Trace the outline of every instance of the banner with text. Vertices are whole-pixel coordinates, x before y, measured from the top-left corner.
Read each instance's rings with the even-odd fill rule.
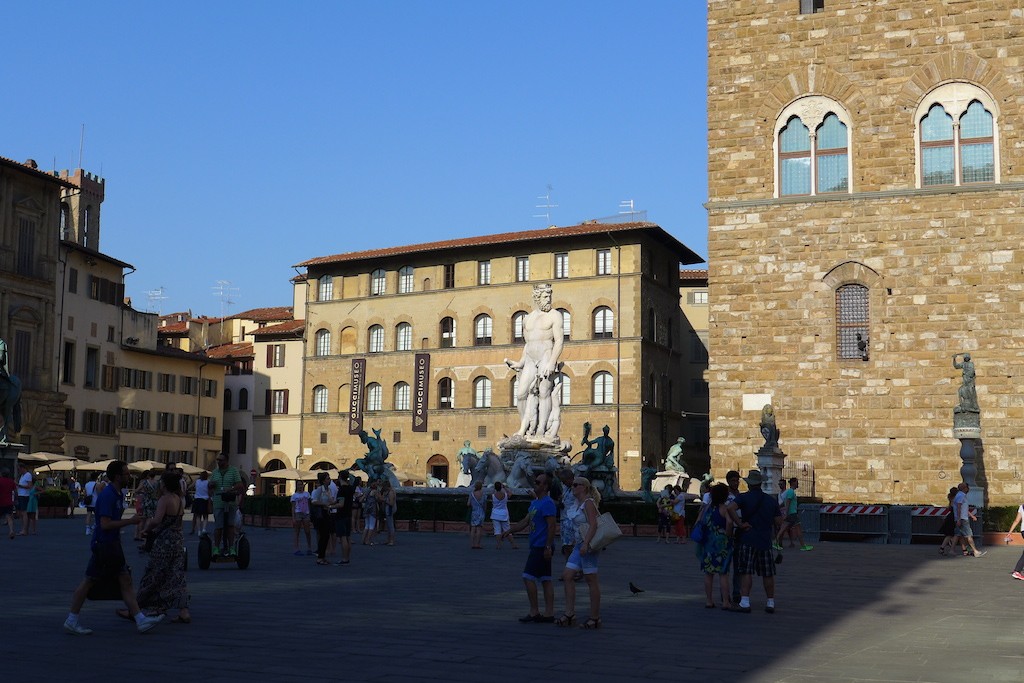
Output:
[[[349,434],[358,434],[363,428],[363,397],[365,381],[366,358],[354,358],[352,362],[350,403],[349,408],[349,416],[350,420],[349,429]]]
[[[426,432],[428,418],[430,355],[425,353],[416,353],[414,363],[413,425],[412,432]]]

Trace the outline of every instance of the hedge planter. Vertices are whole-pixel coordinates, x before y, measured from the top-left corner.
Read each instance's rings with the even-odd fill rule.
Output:
[[[68,507],[59,507],[47,506],[45,507],[39,507],[38,512],[38,518],[43,519],[59,519],[68,518]]]

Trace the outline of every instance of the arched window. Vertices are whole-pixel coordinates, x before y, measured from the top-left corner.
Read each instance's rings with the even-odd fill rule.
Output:
[[[450,348],[455,346],[456,340],[456,325],[455,320],[451,317],[445,317],[440,322],[440,346],[443,348]]]
[[[316,385],[313,390],[313,413],[326,413],[328,410],[328,395],[329,393],[327,387],[322,385]]]
[[[438,383],[438,409],[450,409],[454,408],[454,384],[451,378],[444,377],[440,379]]]
[[[958,185],[999,182],[998,137],[998,124],[999,114],[996,100],[980,87],[966,82],[947,82],[935,88],[923,98],[917,108],[915,133],[919,142],[919,157],[918,161],[920,186]]]
[[[492,385],[491,381],[488,377],[481,376],[474,379],[474,399],[473,408],[491,408]]]
[[[569,340],[571,335],[571,315],[568,310],[560,308],[556,310],[562,315],[562,320],[563,340]]]
[[[492,319],[489,315],[483,314],[475,318],[474,327],[474,346],[480,346],[491,345],[493,332],[493,323]]]
[[[371,353],[379,353],[384,351],[384,328],[380,325],[374,325],[369,328],[368,335],[368,351]]]
[[[648,309],[648,338],[653,342],[657,342],[657,316],[653,307]]]
[[[62,202],[60,206],[60,239],[69,240],[71,239],[71,232],[70,209],[68,204]]]
[[[647,404],[653,407],[657,407],[659,403],[658,400],[658,387],[657,378],[655,373],[651,373],[649,376],[648,387],[648,397]]]
[[[525,320],[527,313],[523,311],[519,311],[512,315],[512,343],[522,343],[525,341],[524,334]]]
[[[613,336],[614,321],[614,316],[612,311],[609,307],[601,306],[594,310],[593,317],[593,339],[610,338]]]
[[[558,372],[554,378],[555,384],[555,388],[558,393],[559,405],[566,406],[571,404],[571,378],[564,373]]]
[[[870,329],[869,289],[861,284],[846,284],[836,289],[837,357],[842,360],[867,360]]]
[[[330,355],[331,345],[331,334],[329,330],[321,329],[315,333],[315,356],[326,356]]]
[[[318,301],[330,301],[333,297],[333,277],[329,275],[324,275],[319,280]]]
[[[614,404],[614,397],[612,375],[606,371],[601,371],[594,374],[592,380],[592,384],[593,404],[599,405]]]
[[[394,410],[400,410],[405,411],[410,410],[410,384],[403,382],[399,382],[394,385]]]
[[[349,384],[342,384],[338,389],[338,401],[339,411],[345,411],[351,400],[351,390]]]
[[[382,408],[382,388],[380,384],[376,383],[371,383],[366,388],[366,401],[365,410],[369,412],[374,411],[380,411]]]
[[[518,375],[519,374],[515,375],[510,383],[510,389],[511,393],[510,400],[510,405],[513,407],[518,407],[518,390],[519,386]]]
[[[777,162],[776,176],[776,196],[795,196],[850,192],[851,160],[849,145],[850,117],[840,103],[825,96],[813,95],[799,98],[791,103],[780,113],[775,125]]]
[[[248,390],[244,388],[239,389],[238,404],[238,410],[248,410]]]
[[[376,269],[371,273],[370,292],[371,296],[383,295],[385,293],[386,285],[386,272],[382,269]]]
[[[399,270],[398,292],[401,294],[413,292],[414,287],[414,270],[412,266],[406,265]]]
[[[395,348],[399,351],[408,351],[412,349],[412,326],[408,323],[404,322],[396,325],[396,343]]]
[[[223,409],[226,411],[231,410],[232,392],[230,388],[225,388],[223,396]]]

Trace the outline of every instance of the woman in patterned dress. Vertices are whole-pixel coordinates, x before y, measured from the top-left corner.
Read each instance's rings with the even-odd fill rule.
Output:
[[[704,542],[698,545],[698,555],[704,575],[704,584],[707,608],[715,608],[713,593],[714,575],[718,575],[721,589],[722,609],[732,609],[730,598],[731,593],[729,572],[732,556],[732,521],[725,508],[729,493],[728,485],[719,483],[710,488],[711,502],[696,523],[705,525]]]
[[[185,578],[184,542],[182,528],[184,504],[179,477],[176,472],[166,472],[161,476],[162,493],[156,503],[154,514],[146,523],[147,533],[156,534],[149,555],[149,562],[139,586],[137,596],[140,607],[148,611],[165,612],[171,609],[177,609],[179,614],[170,621],[178,623],[190,623],[189,602],[190,598]]]

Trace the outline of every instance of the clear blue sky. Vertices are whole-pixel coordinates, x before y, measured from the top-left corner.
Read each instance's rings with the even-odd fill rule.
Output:
[[[553,185],[551,223],[561,225],[616,214],[626,198],[697,253],[706,256],[706,4],[701,0],[456,1],[136,2],[11,2],[2,11],[10,39],[0,74],[6,101],[0,112],[0,155],[20,161],[34,157],[45,170],[77,167],[81,126],[85,124],[83,167],[107,178],[100,250],[137,267],[125,286],[137,309],[220,315],[221,303],[212,290],[219,279],[238,289],[224,313],[290,303],[291,265],[318,255],[542,227],[537,197]],[[163,286],[167,299],[150,306],[146,292]]]

